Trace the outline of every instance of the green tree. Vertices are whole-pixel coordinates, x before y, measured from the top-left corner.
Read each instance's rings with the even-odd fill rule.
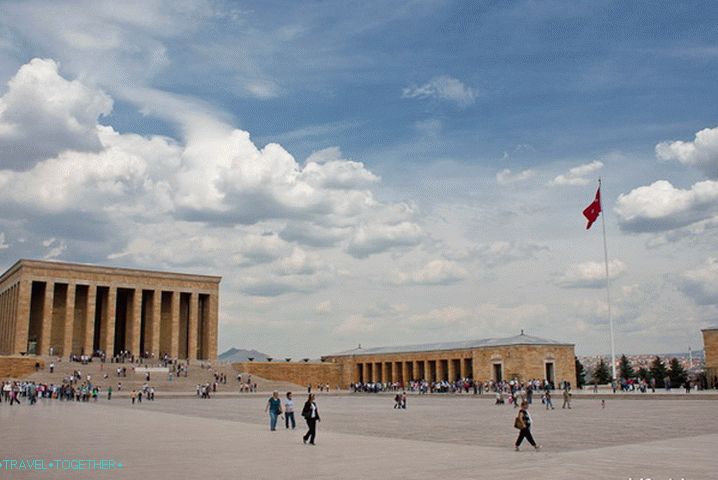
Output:
[[[656,382],[656,386],[660,388],[665,387],[664,378],[668,375],[668,371],[665,364],[658,355],[656,356],[652,363],[650,368],[650,372],[652,377]]]
[[[624,353],[620,358],[619,363],[619,372],[620,378],[625,379],[630,379],[635,377],[635,373],[633,367],[628,359]]]
[[[642,380],[649,381],[650,381],[652,377],[651,374],[650,370],[644,367],[640,367],[637,373],[638,378]]]
[[[595,368],[592,376],[596,383],[601,384],[606,384],[611,382],[611,374],[607,364],[602,357],[599,362]]]
[[[586,373],[583,365],[577,357],[575,357],[575,367],[577,383],[577,388],[582,389],[586,382],[585,377]]]
[[[686,382],[687,378],[687,374],[677,358],[673,357],[670,362],[670,370],[669,375],[671,382],[673,388],[679,388]]]

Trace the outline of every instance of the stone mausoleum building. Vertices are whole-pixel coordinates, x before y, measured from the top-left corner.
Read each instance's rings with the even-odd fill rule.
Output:
[[[575,345],[526,335],[522,331],[520,335],[511,337],[391,347],[359,348],[322,357],[322,363],[244,362],[234,366],[241,371],[246,371],[269,379],[286,381],[302,385],[325,383],[346,388],[355,383],[406,383],[412,380],[449,381],[465,378],[483,381],[546,379],[557,385],[562,381],[567,381],[576,386],[575,355]]]
[[[219,277],[33,260],[20,260],[0,276],[0,354],[71,355],[88,355],[101,350],[108,358],[120,351],[128,351],[135,355],[150,353],[156,358],[165,353],[174,358],[215,360],[217,356]]]

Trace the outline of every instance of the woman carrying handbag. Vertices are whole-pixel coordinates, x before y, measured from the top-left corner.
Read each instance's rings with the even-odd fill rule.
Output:
[[[536,444],[531,433],[531,428],[532,420],[530,415],[528,412],[529,405],[527,401],[523,401],[517,417],[515,418],[514,427],[520,430],[519,435],[514,446],[516,451],[520,451],[520,445],[525,437],[531,445],[537,450],[540,449],[540,445]]]

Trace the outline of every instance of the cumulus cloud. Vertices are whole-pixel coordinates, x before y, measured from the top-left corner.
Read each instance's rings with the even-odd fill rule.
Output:
[[[620,228],[625,231],[634,232],[660,232],[683,227],[715,217],[718,213],[718,181],[708,180],[696,183],[688,190],[674,187],[671,183],[665,180],[659,180],[650,185],[639,187],[626,194],[621,194],[616,203],[615,210],[618,216]]]
[[[509,169],[504,169],[497,173],[496,176],[497,183],[500,185],[507,185],[527,180],[535,176],[536,172],[533,170],[529,169],[518,172],[513,172]]]
[[[413,271],[395,271],[390,278],[390,283],[397,285],[447,285],[456,283],[468,277],[468,272],[456,262],[440,259],[430,261],[420,268]]]
[[[335,270],[302,246],[335,246],[357,258],[416,245],[426,236],[415,220],[414,210],[409,204],[377,201],[372,190],[381,180],[360,162],[344,159],[339,148],[316,152],[302,166],[280,145],[271,143],[259,149],[245,131],[235,129],[218,119],[196,123],[197,117],[180,115],[181,121],[187,120],[185,137],[180,141],[161,136],[143,136],[120,132],[97,123],[98,116],[108,113],[113,102],[104,93],[79,81],[63,79],[53,61],[30,61],[15,78],[42,78],[37,82],[23,83],[27,109],[50,100],[46,85],[62,85],[62,101],[52,107],[57,119],[67,119],[67,125],[80,125],[77,135],[93,139],[91,145],[65,144],[37,159],[28,153],[23,160],[34,159],[29,169],[16,170],[5,164],[0,172],[0,205],[20,219],[60,216],[83,225],[93,218],[101,218],[107,227],[95,235],[107,235],[108,258],[148,265],[208,265],[250,267],[267,264],[267,270],[250,272],[239,289],[253,295],[275,295],[295,291],[314,291],[327,285]],[[24,106],[14,98],[18,90],[10,90],[0,101],[20,112]],[[49,247],[48,256],[61,256],[68,245],[61,239]],[[6,116],[7,108],[1,114],[4,128],[22,115]]]
[[[718,127],[714,128],[707,128],[697,132],[693,141],[683,141],[663,142],[658,144],[655,148],[656,154],[659,159],[669,161],[677,161],[685,165],[694,166],[700,169],[710,178],[718,178]]]
[[[592,181],[586,177],[596,172],[602,168],[604,164],[600,161],[597,160],[590,163],[571,168],[567,173],[556,176],[550,183],[551,185],[558,186],[580,186],[589,184]]]
[[[477,95],[477,90],[467,86],[459,80],[453,77],[445,75],[434,77],[424,85],[405,87],[402,92],[402,98],[417,98],[421,99],[434,98],[451,102],[462,108],[468,107],[474,103]]]
[[[678,280],[678,284],[681,291],[691,298],[699,305],[718,305],[718,258],[714,257],[709,257],[701,266],[683,273]]]
[[[110,114],[114,102],[101,91],[87,86],[76,80],[67,81],[58,74],[58,65],[54,60],[37,58],[24,65],[8,83],[8,89],[0,99],[0,148],[3,152],[3,168],[28,169],[38,160],[54,156],[66,150],[89,151],[99,151],[102,147],[98,132],[97,117]]]
[[[564,288],[601,288],[605,286],[605,263],[589,261],[570,266],[557,280],[557,285]],[[626,273],[627,269],[626,265],[619,259],[609,260],[609,275],[610,279],[616,279]]]

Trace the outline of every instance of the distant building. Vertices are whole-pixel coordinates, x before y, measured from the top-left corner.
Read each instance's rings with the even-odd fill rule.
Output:
[[[706,375],[710,389],[718,386],[718,327],[715,328],[702,329],[704,344],[705,366]]]
[[[165,353],[174,358],[215,360],[217,356],[218,298],[220,277],[32,260],[20,260],[0,276],[0,354],[79,355],[102,351],[109,357],[122,350],[138,355],[146,352],[158,357]]]
[[[487,381],[546,379],[557,385],[564,380],[576,385],[574,344],[564,343],[526,335],[522,334],[513,337],[391,347],[359,348],[322,357],[322,364],[251,362],[237,364],[237,368],[269,379],[286,381],[302,385],[324,383],[345,387],[357,383],[406,383],[413,380],[442,381],[453,381],[464,378]]]

